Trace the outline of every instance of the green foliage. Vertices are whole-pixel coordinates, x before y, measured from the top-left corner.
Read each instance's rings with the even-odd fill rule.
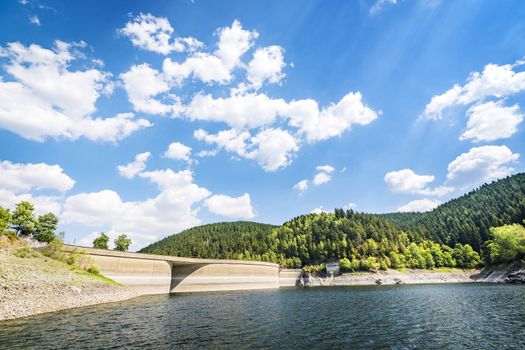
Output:
[[[305,272],[314,273],[318,273],[326,270],[326,265],[324,264],[320,264],[318,265],[307,265],[303,267],[303,269]]]
[[[7,230],[11,225],[11,222],[12,218],[9,209],[6,209],[0,206],[0,232]]]
[[[39,241],[49,243],[58,239],[57,235],[55,233],[58,223],[58,218],[54,213],[50,213],[43,215],[39,216],[37,225],[32,236]]]
[[[494,264],[509,263],[525,258],[525,227],[518,224],[513,224],[490,229],[494,237],[488,244],[489,255],[490,263]]]
[[[39,256],[39,255],[36,251],[31,248],[27,246],[24,246],[19,248],[13,253],[16,257],[23,258],[34,258]]]
[[[88,267],[87,271],[90,273],[95,274],[99,274],[100,270],[98,266],[99,265],[93,264],[92,265]]]
[[[99,236],[94,239],[93,243],[93,247],[99,249],[108,249],[109,237],[105,233],[101,232]]]
[[[127,251],[132,243],[132,240],[128,238],[126,234],[121,234],[114,240],[115,246],[115,250],[118,251]]]
[[[381,215],[403,229],[411,232],[414,237],[429,239],[452,247],[458,243],[471,245],[475,251],[480,251],[484,246],[484,242],[491,237],[490,228],[515,223],[521,223],[525,218],[525,172],[496,181],[490,184],[484,184],[479,188],[458,198],[449,201],[430,212],[424,213],[398,213]]]
[[[272,262],[278,262],[277,256],[268,248],[271,246],[271,231],[274,226],[270,225],[241,221],[239,222],[229,222],[212,224],[195,227],[165,238],[142,249],[140,252],[165,255],[205,258],[224,259],[253,260]],[[298,258],[294,263],[299,263],[299,267],[303,266]]]
[[[12,215],[11,222],[17,234],[22,235],[31,235],[38,223],[34,216],[34,206],[30,202],[24,201],[19,202],[21,203],[16,204],[16,208]]]

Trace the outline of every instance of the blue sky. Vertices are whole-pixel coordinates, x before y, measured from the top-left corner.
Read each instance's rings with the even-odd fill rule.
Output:
[[[525,142],[522,122],[525,91],[525,4],[521,1],[307,1],[119,1],[62,2],[57,1],[2,1],[0,12],[0,205],[11,208],[20,200],[33,200],[39,213],[52,211],[59,215],[67,241],[89,245],[97,232],[129,233],[136,249],[160,238],[200,223],[243,219],[278,224],[300,214],[342,207],[369,212],[428,210],[483,183],[522,171]]]

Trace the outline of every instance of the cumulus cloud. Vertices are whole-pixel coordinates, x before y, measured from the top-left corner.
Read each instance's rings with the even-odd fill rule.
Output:
[[[2,161],[0,164],[0,205],[7,208],[13,208],[19,201],[29,201],[35,205],[36,213],[39,215],[51,212],[59,215],[61,204],[62,196],[52,195],[35,195],[27,192],[35,190],[49,190],[63,193],[71,189],[74,185],[75,181],[67,175],[59,165],[51,165],[44,163],[13,163],[9,161]]]
[[[37,15],[33,15],[29,17],[29,22],[34,25],[39,26],[41,26],[41,24],[38,16]]]
[[[332,178],[331,175],[328,174],[324,172],[319,172],[321,173],[316,174],[311,182],[316,186],[329,182]]]
[[[49,189],[56,190],[60,192],[64,192],[74,187],[75,181],[65,174],[59,165],[51,165],[44,163],[15,163],[5,160],[0,163],[0,188],[16,191],[28,191],[34,189]]]
[[[180,109],[180,103],[176,97],[171,96],[175,100],[170,104],[163,103],[154,97],[158,95],[167,92],[170,88],[158,71],[152,68],[147,64],[133,65],[129,71],[120,75],[124,87],[128,95],[129,100],[133,106],[135,111],[140,112],[163,115],[170,113],[177,113]]]
[[[140,153],[135,156],[134,161],[125,165],[119,165],[117,168],[121,176],[123,176],[130,179],[135,177],[139,173],[143,171],[146,167],[146,163],[151,154],[150,152],[143,152],[145,153]]]
[[[102,94],[107,93],[111,86],[110,74],[95,69],[77,70],[70,70],[70,63],[83,55],[75,50],[85,47],[85,43],[67,43],[57,40],[52,50],[33,44],[27,47],[19,43],[10,43],[5,47],[0,48],[0,57],[7,58],[8,62],[5,66],[6,71],[15,81],[5,81],[0,78],[0,126],[25,138],[41,142],[48,137],[61,137],[74,140],[82,136],[95,141],[118,141],[135,131],[151,125],[146,119],[133,119],[133,114],[124,114],[104,119],[91,117],[96,110],[95,103]]]
[[[258,32],[246,30],[242,27],[239,21],[235,20],[230,27],[219,28],[216,33],[218,38],[217,50],[212,53],[198,52],[188,57],[182,62],[176,62],[167,57],[163,63],[163,70],[167,78],[177,84],[181,84],[183,80],[187,79],[191,76],[206,83],[219,83],[223,84],[232,81],[232,70],[242,65],[241,58],[252,46],[254,41],[258,36]]]
[[[205,200],[204,204],[210,212],[226,217],[231,218],[241,218],[245,219],[252,218],[256,215],[255,214],[252,207],[251,200],[249,194],[246,193],[241,196],[237,197],[231,197],[223,195],[214,195]]]
[[[193,37],[172,37],[174,31],[168,19],[163,17],[156,17],[150,14],[143,14],[141,13],[127,23],[124,27],[117,32],[128,37],[134,45],[144,50],[151,51],[165,55],[173,51],[177,52],[192,51],[200,48],[204,45]]]
[[[431,175],[419,175],[410,169],[402,169],[398,171],[391,171],[384,176],[384,180],[392,192],[438,196],[443,196],[453,191],[454,189],[448,186],[439,186],[432,189],[427,186],[435,180],[435,176]]]
[[[305,192],[308,188],[309,184],[309,181],[305,179],[300,181],[293,186],[293,188],[301,193]]]
[[[467,152],[460,155],[448,165],[447,184],[464,189],[474,187],[483,183],[488,182],[510,175],[514,170],[511,166],[519,160],[519,153],[514,153],[506,146],[482,146],[472,148]]]
[[[321,207],[318,207],[310,211],[311,214],[319,214],[324,213],[328,213],[330,212],[326,210],[322,207],[324,206],[319,206]]]
[[[273,45],[271,46],[257,49],[254,54],[252,59],[249,63],[247,69],[247,78],[251,86],[258,89],[266,82],[271,83],[278,83],[285,76],[282,70],[285,66],[283,50],[280,46]]]
[[[332,174],[335,170],[335,168],[329,165],[321,165],[316,167],[317,172],[314,176],[311,182],[314,186],[318,186],[326,183],[332,180],[331,172]],[[301,193],[305,192],[308,188],[310,182],[306,179],[297,183],[293,188],[297,190]]]
[[[482,72],[471,72],[464,86],[454,85],[451,89],[440,95],[434,96],[426,107],[420,118],[434,120],[442,118],[442,112],[447,108],[457,105],[467,105],[473,103],[482,101],[489,97],[503,98],[525,90],[525,72],[514,70],[524,64],[521,60],[513,64],[500,65],[494,64],[487,64],[484,68]]]
[[[522,122],[524,116],[520,113],[518,104],[510,107],[504,107],[502,101],[497,102],[489,101],[489,102],[473,106],[467,112],[468,119],[467,130],[461,135],[460,140],[470,139],[476,142],[486,141],[487,142],[511,137],[517,130],[518,125]]]
[[[194,132],[194,137],[209,144],[214,144],[220,149],[224,149],[230,152],[235,152],[239,157],[255,160],[265,171],[274,171],[282,167],[286,167],[290,164],[295,153],[299,148],[294,137],[284,130],[268,128],[261,131],[256,135],[252,137],[249,131],[246,130],[239,132],[234,129],[220,131],[216,134],[208,134],[205,130],[199,129]]]
[[[108,232],[120,233],[125,232],[135,241],[134,247],[138,248],[168,234],[175,233],[187,228],[201,224],[201,220],[197,216],[200,204],[206,206],[211,212],[227,217],[236,217],[249,218],[255,216],[249,195],[245,194],[239,197],[231,197],[223,195],[213,195],[209,190],[194,183],[193,174],[190,170],[185,170],[176,172],[169,168],[164,170],[142,171],[138,173],[139,177],[146,179],[158,187],[159,194],[153,197],[138,201],[124,201],[117,192],[108,189],[96,192],[82,193],[68,197],[65,201],[61,218],[66,223],[78,223],[99,229],[108,228]],[[93,239],[90,235],[86,240]]]
[[[346,210],[353,210],[357,208],[357,204],[355,203],[350,202],[343,206],[343,209]]]
[[[400,212],[425,212],[433,210],[435,208],[441,204],[441,202],[437,200],[427,199],[421,199],[419,200],[414,200],[398,208],[399,213]]]
[[[187,162],[191,162],[190,156],[191,152],[191,148],[183,144],[178,142],[174,142],[169,145],[168,150],[164,153],[164,157],[171,159],[183,160]]]

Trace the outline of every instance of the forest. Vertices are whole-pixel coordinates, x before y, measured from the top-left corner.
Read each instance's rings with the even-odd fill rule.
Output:
[[[386,269],[455,267],[470,268],[485,264],[507,263],[523,259],[525,252],[525,239],[509,241],[508,232],[520,232],[525,218],[525,174],[521,173],[480,187],[458,198],[449,201],[427,213],[408,213],[374,214],[358,213],[351,210],[336,209],[331,213],[311,214],[299,216],[279,226],[275,226],[250,222],[236,222],[212,224],[196,227],[168,237],[145,248],[141,252],[191,257],[259,260],[279,263],[283,267],[294,268],[305,267],[312,270],[322,269],[325,262],[340,261],[342,269],[349,271]],[[510,248],[514,253],[502,258]]]

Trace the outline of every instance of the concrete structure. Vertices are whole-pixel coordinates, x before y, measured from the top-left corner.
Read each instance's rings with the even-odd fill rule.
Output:
[[[101,274],[110,278],[143,294],[150,294],[234,290],[265,289],[274,289],[286,286],[296,286],[301,270],[280,270],[278,264],[263,262],[249,261],[188,258],[114,251],[65,245],[64,250],[70,252],[76,250],[86,254],[99,268]]]

